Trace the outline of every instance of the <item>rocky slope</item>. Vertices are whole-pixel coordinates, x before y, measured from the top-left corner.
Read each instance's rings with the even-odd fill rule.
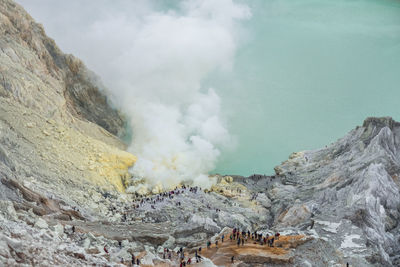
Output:
[[[55,44],[21,7],[9,0],[2,0],[0,7],[0,265],[81,266],[93,265],[104,266],[129,265],[132,255],[141,259],[142,265],[177,266],[179,257],[174,253],[171,259],[162,259],[164,247],[173,250],[183,247],[186,255],[192,257],[196,249],[203,247],[203,261],[196,266],[339,266],[344,266],[347,262],[354,266],[398,266],[400,262],[400,179],[400,124],[389,118],[367,118],[364,123],[333,144],[319,150],[294,153],[283,163],[275,168],[276,174],[271,176],[254,175],[249,177],[229,176],[217,176],[218,182],[209,190],[186,187],[155,195],[139,196],[136,192],[125,193],[130,177],[128,169],[136,161],[136,157],[124,151],[125,145],[117,138],[124,134],[124,118],[108,104],[104,89],[97,78],[77,59],[60,51]],[[272,248],[248,242],[239,248],[229,243],[205,250],[205,242],[219,240],[225,232],[225,239],[233,227],[265,234],[280,231],[283,238]],[[234,264],[229,263],[231,255],[236,256]]]

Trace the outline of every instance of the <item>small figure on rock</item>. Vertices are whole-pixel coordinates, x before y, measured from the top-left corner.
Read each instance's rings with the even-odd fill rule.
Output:
[[[134,254],[131,254],[131,261],[132,265],[135,265],[135,258]]]
[[[280,233],[278,231],[275,235],[275,239],[278,240],[279,240]]]

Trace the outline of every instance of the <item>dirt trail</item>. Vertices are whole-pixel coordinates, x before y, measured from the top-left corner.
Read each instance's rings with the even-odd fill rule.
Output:
[[[222,243],[221,236],[217,237],[218,241],[218,247],[213,243],[208,250],[204,245],[200,254],[201,256],[210,259],[216,266],[237,266],[240,262],[251,263],[293,263],[293,249],[302,244],[312,239],[312,237],[301,235],[294,235],[292,236],[280,236],[280,238],[274,242],[274,247],[270,247],[267,245],[263,245],[250,239],[242,245],[238,246],[235,240],[230,241],[229,238]],[[205,266],[201,263],[197,263],[193,260],[191,266]],[[194,250],[185,255],[194,259]],[[161,263],[155,266],[170,266],[169,264]],[[230,235],[230,230],[224,233],[225,237]],[[231,257],[234,256],[234,264],[231,263]]]

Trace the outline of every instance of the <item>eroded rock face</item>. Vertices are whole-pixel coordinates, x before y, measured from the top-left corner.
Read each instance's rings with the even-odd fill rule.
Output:
[[[368,260],[362,265],[394,265],[398,263],[397,256],[400,252],[400,228],[398,222],[400,218],[400,185],[399,181],[400,153],[400,124],[389,118],[368,118],[364,122],[362,127],[358,127],[341,139],[323,149],[292,154],[289,159],[276,168],[276,173],[281,181],[274,184],[272,189],[268,191],[268,195],[271,200],[275,227],[279,228],[290,226],[297,228],[314,226],[318,234],[324,236],[339,248],[349,260],[357,261]],[[320,228],[319,224],[326,226]]]
[[[123,150],[126,146],[116,137],[124,134],[124,121],[121,115],[109,105],[98,81],[94,74],[89,71],[79,59],[62,53],[53,40],[46,36],[41,25],[37,24],[21,7],[12,1],[0,1],[0,151],[0,172],[1,178],[17,179],[26,183],[37,184],[37,187],[67,198],[72,197],[82,203],[91,195],[85,195],[90,191],[86,186],[94,186],[106,187],[110,190],[124,191],[129,176],[128,169],[135,162],[136,158]],[[69,183],[75,184],[77,190],[71,191]]]
[[[30,16],[18,5],[8,0],[0,2],[0,47],[1,51],[0,58],[0,96],[15,99],[27,107],[40,112],[47,118],[56,118],[65,116],[66,111],[78,118],[87,120],[99,125],[114,135],[120,136],[124,135],[124,120],[118,112],[110,107],[104,94],[100,91],[101,85],[95,75],[88,70],[80,60],[70,55],[63,54],[52,39],[47,37],[42,26],[34,22]]]

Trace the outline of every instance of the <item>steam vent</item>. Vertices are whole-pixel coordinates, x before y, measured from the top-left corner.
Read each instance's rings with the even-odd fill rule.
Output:
[[[400,126],[397,99],[398,84],[399,50],[400,4],[365,0],[350,3],[345,1],[330,3],[304,1],[309,5],[284,1],[191,0],[172,3],[155,1],[100,1],[0,0],[0,266],[277,266],[333,267],[356,266],[400,266]],[[351,50],[342,62],[338,61],[337,47]],[[362,39],[364,44],[353,49],[349,41]],[[372,56],[375,61],[361,61],[357,57]],[[387,54],[389,61],[368,49]],[[329,45],[322,47],[317,44],[323,39]],[[295,150],[323,148],[290,153]],[[384,39],[370,41],[377,36]]]

